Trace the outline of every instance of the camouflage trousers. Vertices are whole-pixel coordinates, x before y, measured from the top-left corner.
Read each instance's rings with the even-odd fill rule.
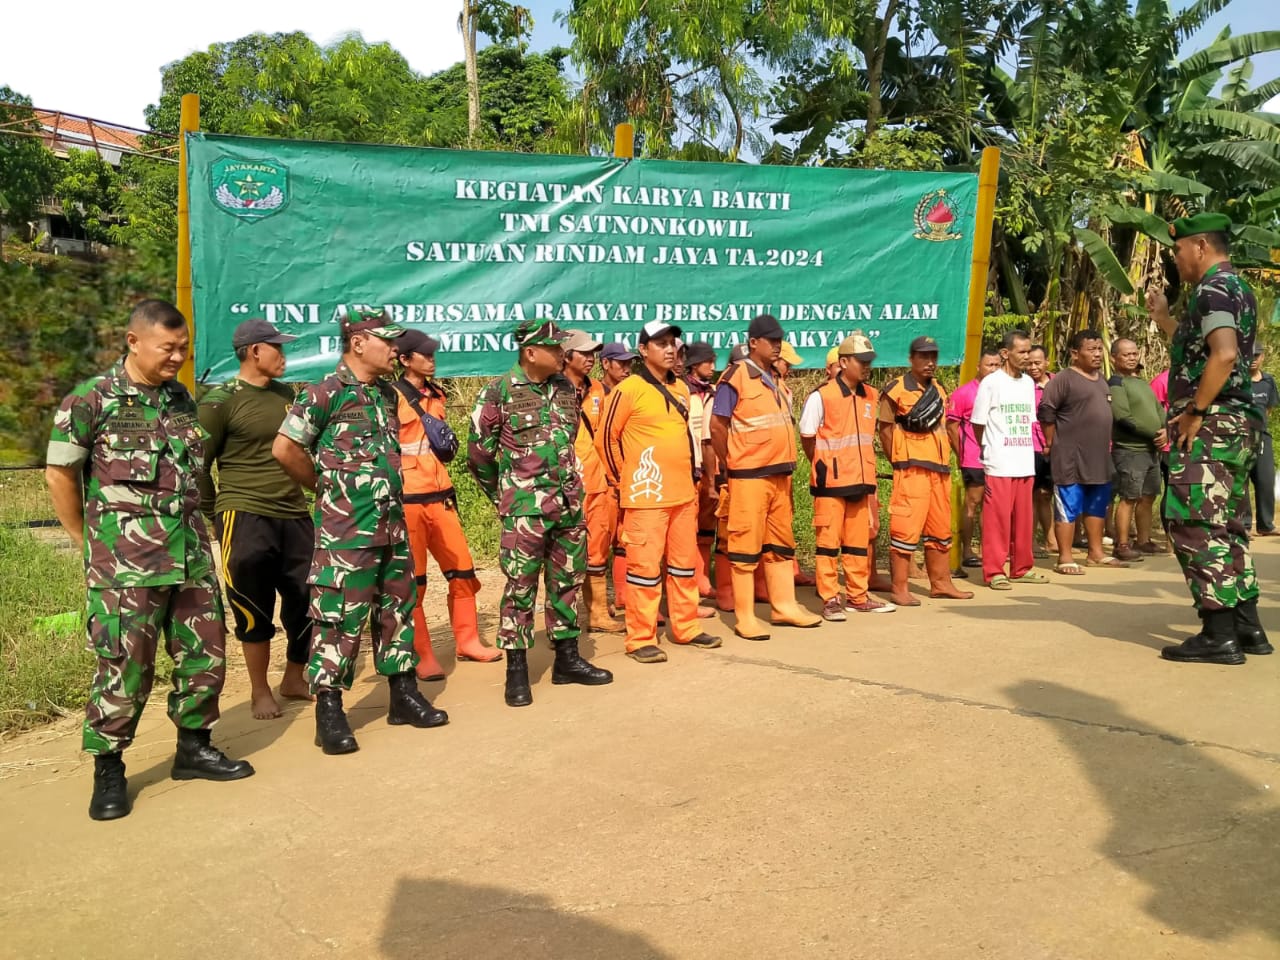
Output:
[[[1248,532],[1240,516],[1250,471],[1256,457],[1261,434],[1261,424],[1239,413],[1214,413],[1205,417],[1201,429],[1186,452],[1173,446],[1169,453],[1169,480],[1164,511],[1170,539],[1191,592],[1194,605],[1201,612],[1233,608],[1239,603],[1257,598],[1259,591],[1249,548]]]
[[[312,691],[333,688],[351,689],[363,629],[368,623],[376,671],[385,677],[413,670],[418,660],[413,647],[413,615],[415,592],[412,563],[406,539],[388,545],[353,549],[316,549],[309,579],[312,589],[310,613],[315,625],[307,674]]]
[[[579,592],[585,575],[587,532],[581,514],[577,513],[553,522],[541,516],[502,517],[499,559],[506,582],[501,601],[497,647],[504,649],[528,649],[534,645],[534,608],[540,575],[546,583],[545,625],[550,641],[576,638],[580,633],[577,610]]]
[[[212,574],[174,586],[98,588],[88,590],[87,617],[88,648],[96,657],[96,667],[90,689],[82,735],[83,750],[94,755],[124,750],[133,740],[139,719],[153,687],[160,633],[164,633],[166,649],[173,662],[172,689],[168,697],[168,714],[178,728],[199,729],[211,727],[219,716],[219,697],[225,677],[225,631],[222,601],[216,578]]]

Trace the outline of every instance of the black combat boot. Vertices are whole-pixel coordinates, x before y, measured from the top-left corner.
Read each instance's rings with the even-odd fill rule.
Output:
[[[552,684],[569,684],[600,685],[612,683],[613,676],[610,671],[596,667],[581,657],[578,647],[578,639],[574,637],[555,642],[555,656],[552,675]]]
[[[252,776],[255,771],[251,764],[246,760],[233,761],[210,743],[210,729],[188,729],[180,728],[178,732],[176,757],[171,771],[171,777],[176,780],[203,779],[217,781],[236,780]]]
[[[315,744],[322,747],[324,754],[335,755],[351,753],[360,749],[351,730],[344,712],[342,702],[342,691],[338,689],[322,689],[317,691],[315,715],[316,721],[316,731]]]
[[[1202,617],[1202,629],[1197,635],[1187,638],[1180,645],[1164,647],[1161,652],[1162,657],[1172,661],[1236,665],[1245,663],[1245,657],[1235,639],[1234,612],[1230,609],[1203,612]]]
[[[1249,655],[1265,655],[1273,653],[1274,648],[1270,643],[1259,619],[1256,599],[1238,604],[1234,609],[1234,627],[1236,640],[1242,652]]]
[[[447,712],[433,707],[429,701],[419,690],[415,673],[409,671],[388,677],[390,696],[388,723],[392,725],[402,725],[407,724],[421,728],[437,727],[447,724],[449,720]]]
[[[89,809],[91,819],[102,821],[123,818],[131,813],[131,804],[128,797],[124,763],[121,752],[112,752],[95,756],[94,787]]]
[[[532,704],[532,696],[529,681],[527,661],[527,651],[523,649],[508,649],[506,653],[506,670],[505,701],[508,706],[517,707],[526,706]]]

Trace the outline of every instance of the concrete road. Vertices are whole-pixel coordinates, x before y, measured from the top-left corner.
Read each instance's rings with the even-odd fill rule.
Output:
[[[449,727],[426,731],[386,726],[386,688],[365,661],[349,701],[362,750],[332,759],[313,746],[311,706],[293,703],[282,720],[253,721],[237,655],[215,740],[259,769],[255,778],[231,784],[169,781],[173,733],[157,697],[127,758],[135,813],[123,821],[95,824],[86,817],[92,769],[72,721],[26,736],[0,749],[0,855],[7,884],[0,906],[0,956],[18,958],[608,958],[1081,958],[1280,958],[1280,656],[1253,658],[1242,668],[1163,663],[1156,651],[1196,625],[1174,559],[1158,556],[1129,571],[1091,570],[1085,577],[945,603],[803,631],[781,629],[765,644],[731,638],[716,652],[671,649],[668,664],[643,667],[623,657],[618,636],[583,644],[618,677],[606,688],[552,687],[546,646],[535,656],[535,705],[517,712],[502,704],[503,665],[462,664],[427,693],[452,714]],[[1258,565],[1268,586],[1280,571],[1280,543],[1262,540]],[[1264,620],[1280,637],[1280,615],[1264,604]],[[482,595],[492,605],[499,591],[491,576]]]

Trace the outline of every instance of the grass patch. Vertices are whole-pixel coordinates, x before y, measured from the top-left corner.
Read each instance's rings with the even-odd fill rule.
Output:
[[[93,667],[93,657],[87,652],[80,618],[84,603],[84,579],[80,559],[73,550],[60,548],[26,529],[0,525],[0,582],[3,598],[0,602],[0,734],[32,727],[75,711],[85,703]],[[72,612],[71,622],[50,630],[39,627],[39,619]]]

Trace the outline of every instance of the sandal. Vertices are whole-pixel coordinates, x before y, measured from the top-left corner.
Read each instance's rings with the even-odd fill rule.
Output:
[[[1079,563],[1073,561],[1065,563],[1058,563],[1053,568],[1054,572],[1061,575],[1074,576],[1082,576],[1086,573],[1081,567]]]
[[[976,556],[971,556],[963,560],[963,567],[970,568],[979,568],[982,564],[981,558]]]
[[[1093,567],[1128,568],[1130,564],[1120,560],[1113,556],[1109,557],[1104,556],[1101,560],[1096,560],[1086,559],[1086,566]]]
[[[1049,582],[1049,578],[1035,570],[1031,570],[1021,576],[1009,578],[1012,583],[1024,583],[1043,584]]]
[[[991,579],[988,583],[989,587],[994,590],[999,590],[1003,591],[1012,589],[1012,584],[1007,576],[1002,574],[998,574]]]

